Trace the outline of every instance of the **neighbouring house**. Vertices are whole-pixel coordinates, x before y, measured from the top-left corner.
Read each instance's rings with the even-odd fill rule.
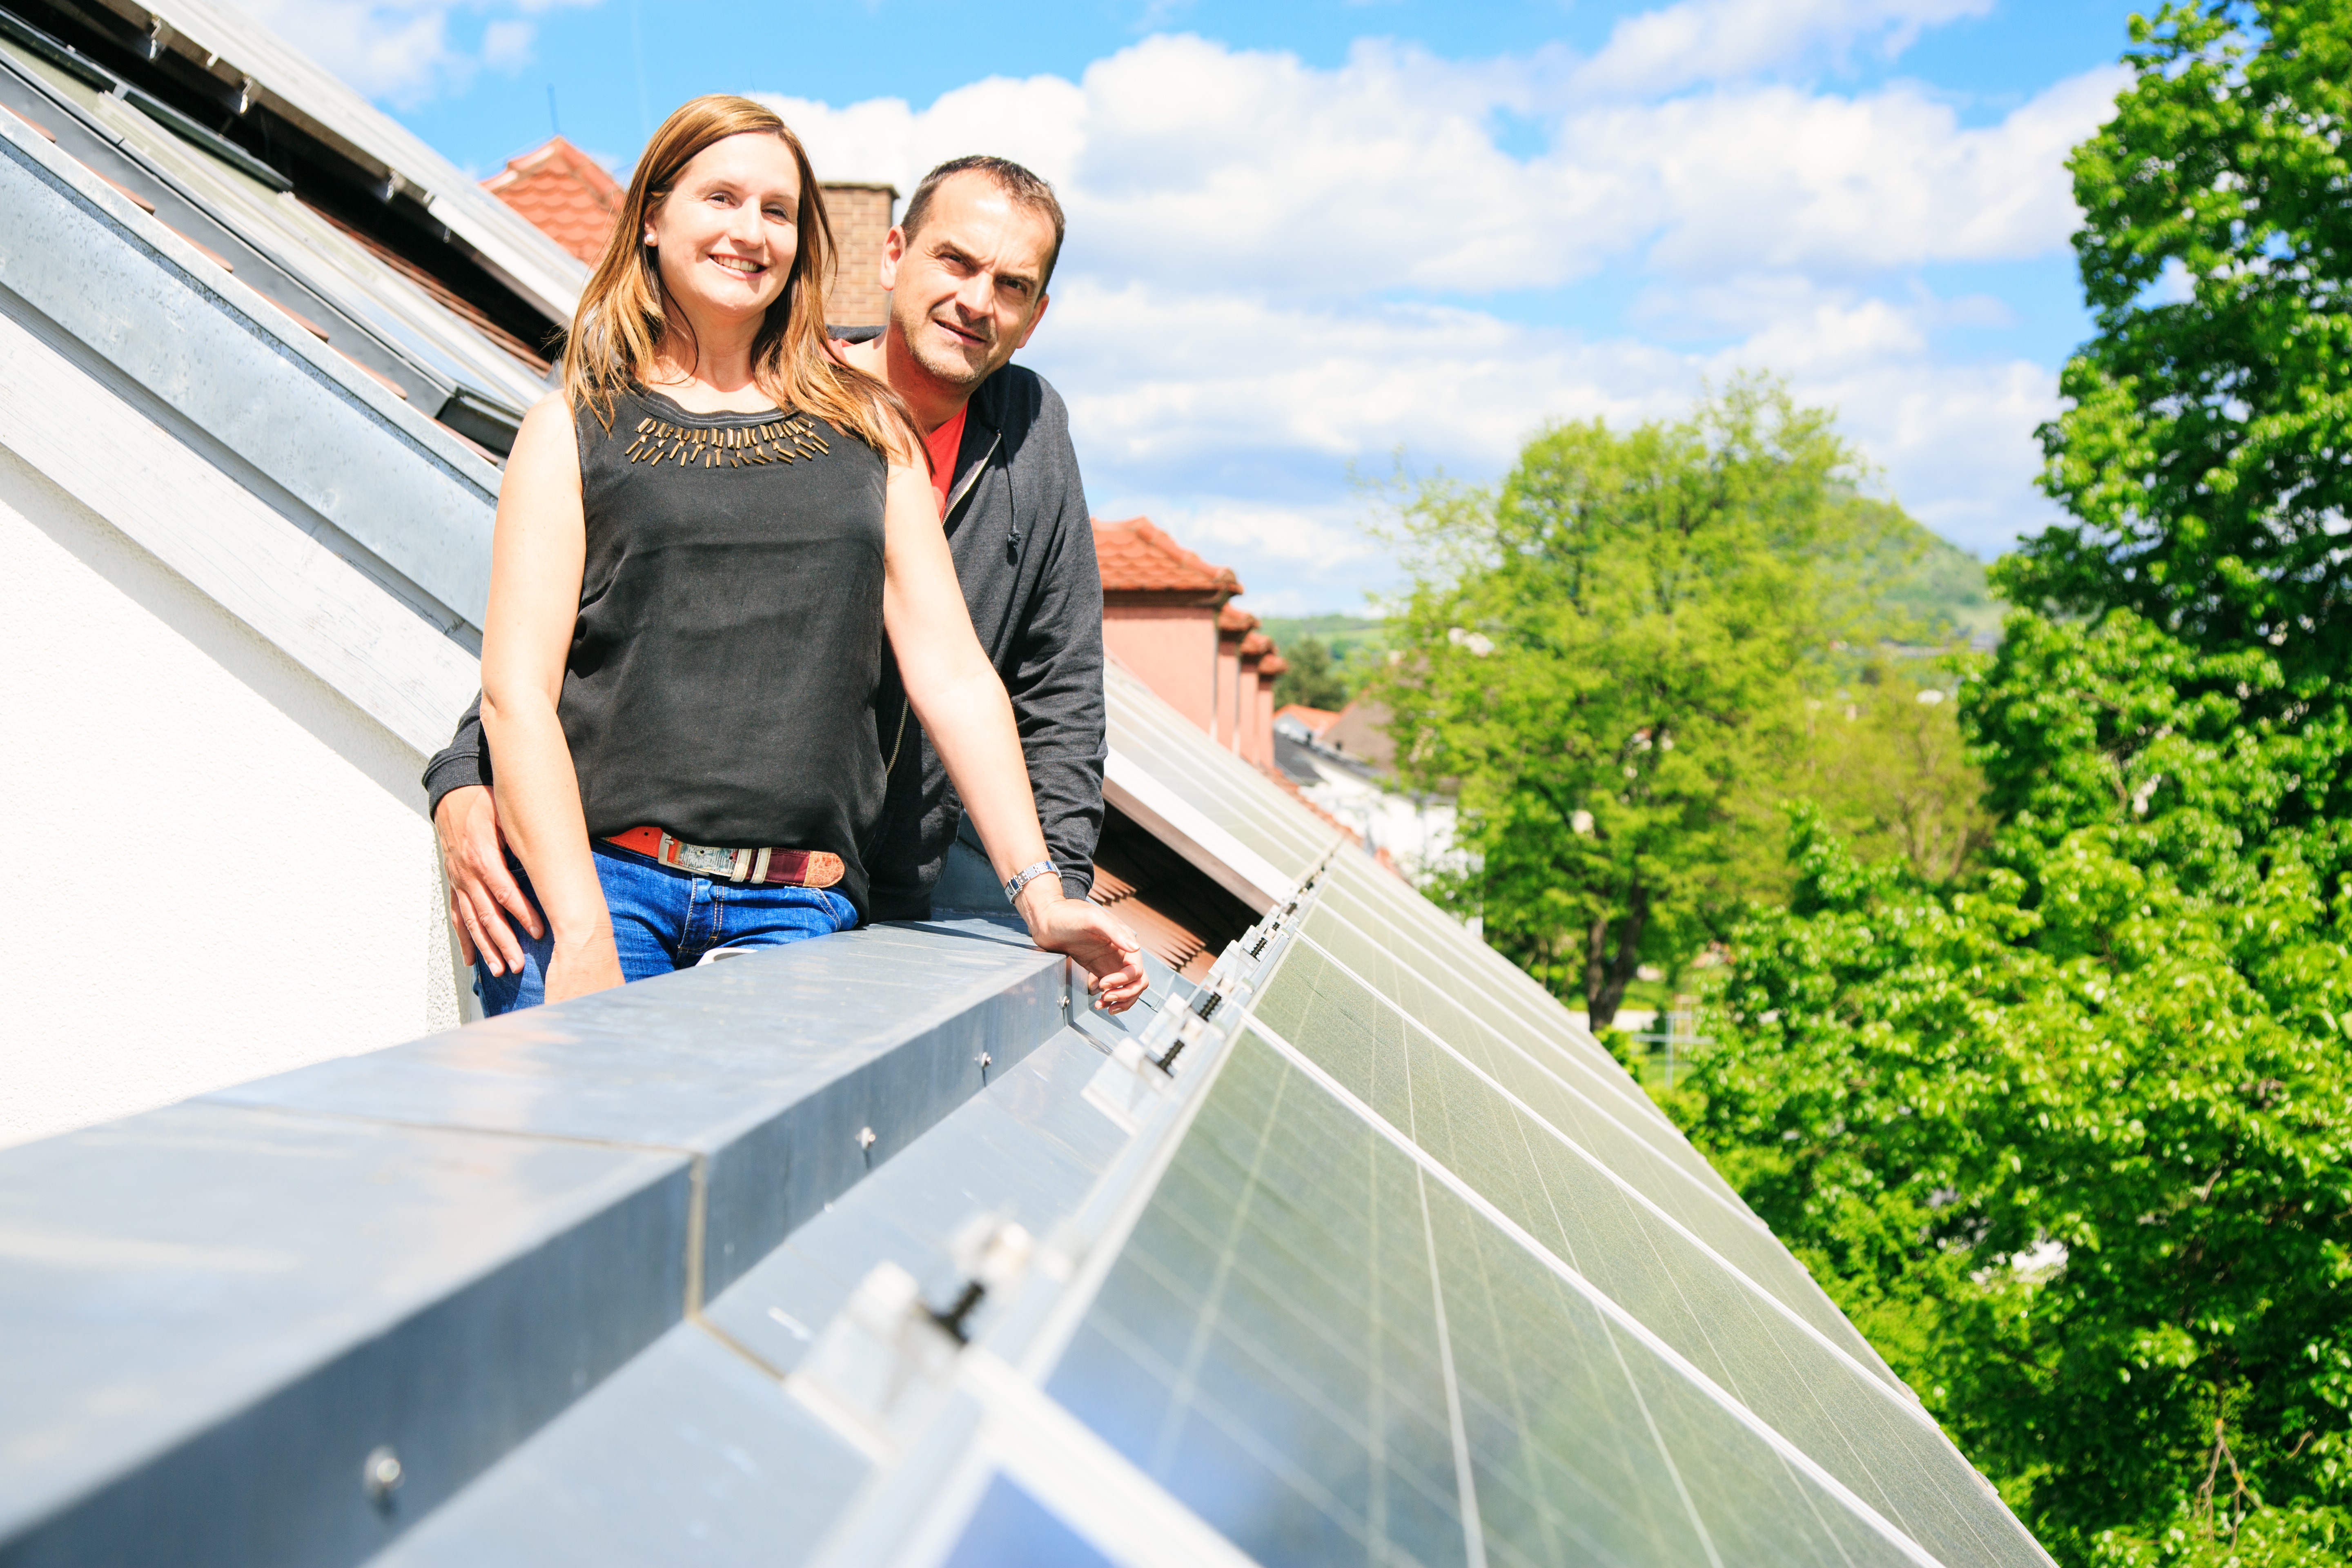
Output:
[[[1276,713],[1272,692],[1287,665],[1257,618],[1231,602],[1244,591],[1232,569],[1213,564],[1185,547],[1147,518],[1093,523],[1105,592],[1105,642],[1109,653],[1217,743],[1255,765],[1317,812],[1355,836],[1382,864],[1408,879],[1440,864],[1451,847],[1453,804],[1444,796],[1415,796],[1394,790],[1384,708],[1358,702],[1335,714],[1291,704]]]
[[[1216,618],[1218,690],[1217,721],[1212,726],[1212,739],[1238,752],[1246,704],[1255,701],[1254,668],[1245,661],[1242,651],[1248,637],[1255,634],[1260,619],[1229,604],[1221,609]]]
[[[589,154],[560,135],[509,161],[504,170],[482,185],[583,262],[593,266],[600,257],[625,194],[622,184]],[[835,247],[835,271],[826,289],[828,322],[839,326],[881,325],[887,318],[887,292],[880,288],[877,268],[894,217],[897,188],[886,183],[821,181]]]
[[[1394,747],[1388,732],[1389,711],[1379,703],[1357,700],[1336,714],[1294,707],[1277,716],[1276,746],[1278,765],[1299,787],[1304,796],[1357,834],[1374,854],[1387,854],[1404,875],[1416,879],[1448,864],[1453,851],[1455,809],[1449,795],[1401,791],[1394,775]]]
[[[1376,702],[1350,701],[1315,739],[1328,748],[1382,772],[1393,766],[1394,747],[1388,731],[1391,716],[1386,707]]]
[[[537,148],[509,160],[503,171],[483,181],[481,185],[583,263],[593,268],[601,256],[625,195],[624,188],[602,164],[559,134]]]
[[[1335,714],[1292,705],[1276,713],[1272,692],[1287,665],[1256,617],[1233,603],[1244,590],[1231,568],[1212,564],[1145,518],[1093,523],[1105,594],[1105,642],[1111,655],[1208,735],[1357,837],[1402,876],[1438,864],[1451,843],[1453,807],[1444,798],[1411,796],[1393,790],[1385,709],[1358,702]]]
[[[1276,734],[1287,734],[1290,739],[1302,742],[1315,740],[1341,715],[1337,711],[1316,709],[1306,705],[1293,703],[1278,708],[1273,716]]]
[[[1114,521],[1094,519],[1093,531],[1104,595],[1104,639],[1107,651],[1211,738],[1230,741],[1234,730],[1230,700],[1233,680],[1221,660],[1219,624],[1229,602],[1244,589],[1230,568],[1211,565],[1144,517]]]

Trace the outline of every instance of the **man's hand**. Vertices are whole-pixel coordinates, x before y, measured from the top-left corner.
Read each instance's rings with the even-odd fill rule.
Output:
[[[491,790],[476,784],[449,791],[433,816],[449,889],[450,917],[458,937],[462,960],[471,965],[478,955],[494,976],[521,971],[522,951],[502,911],[510,912],[534,940],[545,935],[542,918],[507,868]]]
[[[1127,1010],[1149,987],[1139,959],[1140,943],[1129,929],[1088,900],[1068,898],[1060,888],[1056,877],[1040,877],[1024,889],[1018,906],[1036,944],[1043,950],[1066,954],[1089,973],[1089,989],[1103,1012],[1116,1014]]]

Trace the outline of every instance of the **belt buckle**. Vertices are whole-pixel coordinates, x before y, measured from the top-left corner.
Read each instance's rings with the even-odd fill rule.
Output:
[[[730,875],[735,862],[735,851],[728,848],[694,845],[674,840],[674,853],[671,864],[677,868],[702,875]]]

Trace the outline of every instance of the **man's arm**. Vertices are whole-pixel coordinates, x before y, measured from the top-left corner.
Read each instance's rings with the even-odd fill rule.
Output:
[[[1066,479],[1034,521],[1037,545],[1046,552],[1033,598],[1017,627],[1005,677],[1026,755],[1038,816],[1054,860],[1070,897],[1086,897],[1092,888],[1094,855],[1102,826],[1106,730],[1103,688],[1102,592],[1088,510],[1059,398],[1045,388],[1045,428],[1034,433],[1053,438]]]
[[[429,760],[422,780],[428,797],[428,810],[436,815],[444,799],[454,789],[469,786],[488,786],[492,780],[480,722],[480,698],[479,693],[462,715],[449,746]]]
[[[479,956],[494,976],[521,970],[521,947],[506,921],[509,913],[535,939],[544,934],[541,917],[506,867],[504,847],[490,794],[490,761],[481,728],[479,694],[461,718],[450,746],[430,759],[423,778],[448,889],[449,912],[464,963],[472,964]]]

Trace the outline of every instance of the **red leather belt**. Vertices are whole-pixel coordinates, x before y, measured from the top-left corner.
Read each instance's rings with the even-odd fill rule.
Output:
[[[828,852],[772,847],[729,848],[685,844],[658,827],[647,826],[606,837],[605,841],[646,856],[671,868],[740,883],[829,888],[841,881],[845,869],[841,857]]]

